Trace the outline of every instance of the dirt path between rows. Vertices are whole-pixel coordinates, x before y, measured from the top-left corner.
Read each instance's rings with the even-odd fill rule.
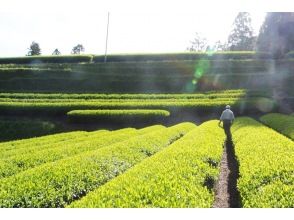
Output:
[[[236,208],[240,207],[240,195],[237,189],[237,180],[239,176],[239,166],[235,155],[234,144],[229,141],[225,141],[224,146],[224,150],[220,166],[220,174],[217,182],[215,186],[215,200],[213,206],[215,208]]]

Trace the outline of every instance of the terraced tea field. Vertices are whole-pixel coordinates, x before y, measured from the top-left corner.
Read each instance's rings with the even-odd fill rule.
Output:
[[[220,166],[222,158],[225,136],[222,128],[218,126],[218,120],[211,120],[198,125],[186,122],[167,127],[160,125],[149,126],[141,129],[127,128],[113,131],[101,130],[91,132],[77,131],[7,142],[0,143],[0,207],[7,207],[212,207],[216,198],[216,193],[214,189],[221,172]],[[239,170],[240,174],[237,180],[237,189],[240,194],[240,207],[293,207],[294,203],[294,141],[250,117],[238,117],[235,121],[232,128],[233,142],[235,149],[235,156],[239,164]],[[293,116],[275,115],[280,120],[286,117],[291,120]],[[270,126],[278,130],[278,123],[272,122]],[[294,126],[286,130],[293,132]],[[261,120],[268,117],[264,115]]]

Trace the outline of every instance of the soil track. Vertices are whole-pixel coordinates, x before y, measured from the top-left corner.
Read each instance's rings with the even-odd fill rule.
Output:
[[[240,207],[240,195],[237,189],[237,180],[239,176],[239,165],[236,159],[234,145],[232,141],[226,140],[224,144],[224,151],[221,162],[220,167],[220,175],[218,180],[215,186],[215,200],[213,206],[215,208],[236,208]]]

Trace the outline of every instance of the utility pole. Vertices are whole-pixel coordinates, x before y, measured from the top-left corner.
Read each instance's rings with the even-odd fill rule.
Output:
[[[109,19],[110,13],[108,12],[107,27],[106,39],[105,54],[104,62],[106,63],[107,61],[107,51],[108,37],[109,23]]]

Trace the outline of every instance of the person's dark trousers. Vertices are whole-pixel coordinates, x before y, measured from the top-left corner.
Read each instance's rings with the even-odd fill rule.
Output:
[[[231,141],[231,130],[230,132],[231,124],[231,120],[223,120],[223,126],[227,139],[227,141]]]

